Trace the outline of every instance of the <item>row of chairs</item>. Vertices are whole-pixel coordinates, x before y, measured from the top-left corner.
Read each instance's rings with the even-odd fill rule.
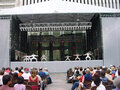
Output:
[[[32,90],[34,88],[36,90],[40,90],[40,86],[41,88],[40,84],[39,86],[37,82],[28,82],[28,80],[24,80],[24,84],[26,85],[26,90]]]

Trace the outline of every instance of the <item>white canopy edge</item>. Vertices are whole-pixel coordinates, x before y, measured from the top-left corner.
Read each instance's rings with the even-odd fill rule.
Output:
[[[60,13],[120,13],[120,9],[114,9],[110,8],[102,7],[91,5],[83,4],[79,3],[75,3],[62,1],[55,0],[53,1],[45,2],[33,4],[24,6],[16,7],[15,8],[5,9],[0,11],[0,15],[9,15],[24,14],[45,14]]]

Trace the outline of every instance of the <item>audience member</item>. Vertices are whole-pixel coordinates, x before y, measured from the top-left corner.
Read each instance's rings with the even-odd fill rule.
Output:
[[[18,84],[15,84],[14,86],[14,90],[26,90],[26,86],[22,83],[24,83],[24,79],[21,75],[19,78],[18,76]]]
[[[98,77],[94,79],[94,83],[97,87],[96,90],[106,90],[105,86],[103,85],[100,78]]]
[[[39,73],[38,73],[42,80],[46,78],[46,75],[44,71],[43,73],[43,68],[41,66],[39,69]]]
[[[0,90],[15,90],[12,88],[8,86],[11,84],[11,76],[9,75],[4,75],[3,78],[3,84],[0,88]]]
[[[28,68],[25,68],[24,70],[24,74],[23,72],[22,77],[26,80],[28,80],[30,76],[30,73]]]
[[[51,84],[52,82],[52,80],[49,73],[47,68],[44,69],[45,71],[47,82],[47,84]]]

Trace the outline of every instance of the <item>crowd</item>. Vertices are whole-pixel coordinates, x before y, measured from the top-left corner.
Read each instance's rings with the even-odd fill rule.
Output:
[[[39,68],[39,70],[36,68],[31,67],[30,71],[28,68],[19,67],[20,68],[16,67],[15,70],[13,70],[10,68],[2,68],[0,71],[0,90],[30,90],[26,88],[29,86],[31,88],[33,89],[31,90],[40,90],[40,87],[43,90],[45,90],[45,88],[47,85],[52,83],[51,76],[50,78],[50,73],[49,73],[47,68],[44,68],[44,71],[42,67]]]
[[[74,67],[74,69],[73,71],[71,67],[67,72],[67,79],[68,83],[72,83],[73,84],[71,88],[71,90],[75,90],[77,87],[77,90],[82,90],[86,89],[95,90],[120,90],[120,66],[118,67],[113,66],[115,65],[110,65],[110,67],[109,68],[104,66],[100,66],[92,68],[93,67],[88,67],[83,69],[83,67]]]

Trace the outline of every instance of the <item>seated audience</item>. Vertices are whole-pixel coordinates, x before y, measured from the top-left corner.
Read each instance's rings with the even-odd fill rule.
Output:
[[[14,90],[25,90],[26,88],[26,86],[22,83],[24,83],[24,79],[21,75],[19,78],[18,76],[18,83],[14,85]]]
[[[3,78],[3,84],[0,88],[0,90],[15,90],[12,88],[8,86],[11,84],[11,76],[9,75],[4,75]]]

